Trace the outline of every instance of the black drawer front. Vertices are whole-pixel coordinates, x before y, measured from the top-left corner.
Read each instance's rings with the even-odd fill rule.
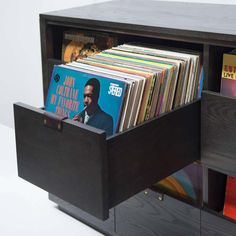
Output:
[[[196,236],[200,236],[200,209],[194,207],[174,199],[165,195],[164,196],[162,201],[158,200],[158,193],[154,192],[150,190],[147,190],[146,193],[142,192],[121,204],[116,207],[116,224],[117,234],[124,236],[169,236],[173,235],[180,236],[190,236],[188,235]]]
[[[44,111],[20,103],[15,105],[15,117],[16,139],[19,176],[65,201],[101,219],[106,219],[109,215],[109,209],[139,192],[156,182],[168,176],[198,159],[200,155],[200,101],[196,101],[169,113],[161,116],[120,134],[106,138],[105,132],[67,119],[62,122],[62,130],[58,131],[44,125]]]
[[[236,99],[232,98],[226,97],[217,93],[209,92],[204,92],[202,95],[202,103],[201,120],[202,124],[201,133],[201,158],[203,163],[210,167],[233,176],[236,176],[236,140],[235,136],[236,132]]]
[[[226,219],[221,216],[218,214],[215,215],[202,210],[201,213],[201,235],[204,236],[235,236],[236,234],[236,225],[234,220],[234,222]]]
[[[62,131],[58,131],[44,126],[44,114],[43,110],[34,108],[21,104],[14,105],[15,124],[17,152],[18,172],[19,176],[51,193],[56,195],[66,201],[100,218],[108,218],[107,192],[107,169],[106,158],[105,133],[95,129],[80,128],[80,124],[73,125],[70,120],[63,121]]]

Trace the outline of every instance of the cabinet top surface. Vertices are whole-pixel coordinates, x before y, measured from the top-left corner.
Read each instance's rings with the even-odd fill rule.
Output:
[[[44,14],[45,17],[65,18],[69,21],[82,20],[91,21],[96,24],[103,23],[113,26],[117,24],[130,27],[135,25],[141,27],[149,26],[148,27],[171,29],[177,30],[197,32],[201,32],[217,34],[236,35],[236,5],[210,4],[197,3],[177,2],[151,1],[137,1],[125,0],[123,1],[111,1],[69,9],[56,11]]]

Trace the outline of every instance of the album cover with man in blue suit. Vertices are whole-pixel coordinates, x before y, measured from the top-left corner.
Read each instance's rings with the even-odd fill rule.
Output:
[[[75,121],[81,122],[106,131],[107,137],[113,134],[117,131],[122,108],[122,104],[125,96],[126,84],[124,80],[115,79],[108,75],[100,75],[95,72],[86,72],[80,69],[71,67],[71,68],[62,65],[56,66],[55,64],[53,71],[47,97],[45,110],[67,117]]]

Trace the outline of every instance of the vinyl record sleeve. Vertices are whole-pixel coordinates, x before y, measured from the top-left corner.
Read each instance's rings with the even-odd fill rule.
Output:
[[[94,73],[88,73],[85,71],[81,71],[71,68],[67,68],[64,66],[54,66],[47,98],[46,103],[45,110],[62,115],[66,116],[71,119],[72,119],[77,115],[84,112],[85,107],[84,102],[84,91],[86,84],[90,79],[94,79],[98,81],[100,85],[100,89],[98,101],[99,110],[97,107],[98,114],[94,112],[94,114],[90,115],[87,124],[93,126],[97,128],[103,129],[109,123],[113,123],[112,127],[113,128],[109,127],[109,132],[107,132],[107,136],[115,133],[117,129],[122,108],[122,104],[125,96],[126,85],[125,81],[117,80],[113,78],[108,76],[101,76]],[[103,120],[108,123],[107,124],[103,123]]]

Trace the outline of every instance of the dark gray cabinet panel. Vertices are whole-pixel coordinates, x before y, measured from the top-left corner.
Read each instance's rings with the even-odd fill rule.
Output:
[[[124,236],[168,236],[172,235],[181,236],[190,236],[188,235],[196,236],[200,236],[200,209],[194,207],[174,199],[165,195],[164,196],[162,201],[158,200],[160,196],[159,194],[151,190],[147,190],[147,194],[142,192],[117,206],[115,210],[116,212],[116,224],[117,234]]]

